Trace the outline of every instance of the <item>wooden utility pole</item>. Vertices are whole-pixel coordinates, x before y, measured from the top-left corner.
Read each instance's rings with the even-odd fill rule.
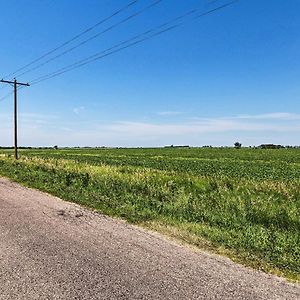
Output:
[[[7,81],[2,79],[0,82],[4,83],[13,84],[14,88],[14,155],[15,159],[18,159],[18,132],[17,114],[17,89],[18,85],[23,86],[30,86],[28,85],[30,84],[26,83],[17,82],[16,78],[15,77],[14,81]]]

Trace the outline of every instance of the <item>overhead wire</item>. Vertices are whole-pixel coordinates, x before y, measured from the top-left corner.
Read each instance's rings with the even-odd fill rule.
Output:
[[[117,44],[113,46],[95,54],[70,65],[69,65],[49,74],[41,76],[31,82],[34,84],[38,81],[40,82],[42,80],[46,77],[54,75],[59,72],[60,74],[69,69],[70,68],[75,67],[80,64],[80,65],[85,62],[89,60],[97,57],[102,54],[130,42],[139,38],[143,36],[175,22],[200,10],[202,7],[201,8],[197,8],[190,11],[180,16],[174,18],[158,26],[146,31],[131,38],[127,40]],[[104,54],[101,58],[105,56],[108,56]],[[216,0],[212,2],[216,2],[219,0]],[[117,50],[120,51],[121,49]]]
[[[76,40],[85,34],[93,30],[93,29],[106,22],[117,15],[121,13],[135,4],[141,0],[133,0],[107,17],[106,17],[98,22],[92,26],[84,30],[70,39],[64,42],[58,46],[30,62],[22,67],[11,73],[2,78],[6,78],[14,75],[28,67],[37,62],[41,60],[51,54],[67,45]]]
[[[124,41],[104,50],[93,55],[58,70],[37,78],[31,81],[31,86],[63,74],[72,70],[80,67],[118,52],[150,39],[154,37],[172,30],[185,24],[185,23],[193,21],[199,18],[213,13],[224,8],[234,4],[240,0],[233,0],[217,7],[213,8],[202,13],[192,17],[192,18],[170,26],[169,25],[186,17],[193,15],[201,9],[197,8],[189,11],[184,14],[174,18],[155,27],[133,37]],[[13,91],[8,94],[0,99],[1,102],[14,93]],[[17,89],[21,89],[25,87],[21,87]],[[147,34],[152,33],[151,36]],[[217,2],[217,0],[211,2]],[[162,29],[158,31],[158,29]]]
[[[0,98],[0,102],[5,100],[6,99],[15,92],[12,91],[10,92],[4,96]]]
[[[93,40],[115,28],[127,22],[143,13],[147,10],[158,4],[164,0],[156,0],[156,1],[136,12],[132,14],[118,22],[112,25],[100,32],[81,42],[74,46],[51,58],[42,63],[41,63],[34,67],[28,70],[27,70],[17,76],[21,76],[28,73],[40,68],[45,65],[59,58],[76,49]]]
[[[187,16],[191,15],[200,10],[200,8],[195,9],[188,12],[182,15],[162,24],[144,32],[129,39],[104,50],[86,58],[50,73],[31,80],[31,85],[34,85],[43,81],[56,77],[72,70],[83,66],[90,63],[108,56],[121,51],[138,44],[157,36],[172,30],[183,25],[189,21],[193,21],[199,18],[215,12],[231,5],[239,1],[240,0],[233,0],[224,4],[206,11],[193,17],[187,21],[183,21],[174,25],[168,26],[171,24],[186,17]],[[158,31],[156,31],[161,28],[164,28]],[[149,35],[149,33],[153,33]]]

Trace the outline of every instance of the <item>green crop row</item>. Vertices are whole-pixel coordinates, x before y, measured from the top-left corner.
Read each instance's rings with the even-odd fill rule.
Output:
[[[61,158],[74,160],[88,164],[99,165],[128,166],[143,167],[161,170],[172,171],[178,173],[187,172],[194,175],[201,176],[208,176],[260,180],[300,181],[300,163],[288,162],[293,159],[283,159],[285,155],[293,157],[294,154],[300,152],[298,149],[262,150],[253,149],[249,150],[226,149],[212,150],[213,154],[219,153],[223,154],[223,157],[208,158],[207,149],[198,149],[193,151],[199,155],[190,158],[190,149],[175,149],[173,154],[169,149],[157,149],[156,156],[152,149],[140,149],[140,155],[139,156],[136,149],[120,149],[120,153],[118,150],[82,150],[42,151],[26,152],[27,155],[39,156],[45,158]],[[256,159],[246,159],[245,151],[248,155],[251,150],[256,155]],[[261,153],[268,153],[270,150],[270,154],[266,160]],[[279,158],[272,160],[270,159],[277,153],[273,151],[277,151]],[[245,152],[242,158],[240,152]],[[227,153],[226,157],[223,152]],[[165,155],[158,155],[163,153]]]

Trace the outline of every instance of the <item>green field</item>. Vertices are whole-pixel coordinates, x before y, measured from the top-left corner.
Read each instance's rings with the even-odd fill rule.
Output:
[[[299,281],[300,275],[300,149],[278,149],[274,150],[218,148],[167,148],[163,149],[96,149],[24,150],[20,152],[20,161],[14,161],[11,150],[0,150],[0,174],[32,187],[48,192],[61,198],[81,204],[109,215],[123,218],[129,221],[158,231],[203,249],[226,255],[238,262]]]

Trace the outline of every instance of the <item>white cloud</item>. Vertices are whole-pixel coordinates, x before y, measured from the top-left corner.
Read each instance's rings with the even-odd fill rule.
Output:
[[[289,113],[285,112],[279,112],[275,113],[262,114],[254,115],[240,115],[235,118],[242,119],[251,119],[274,120],[300,120],[300,114]]]
[[[167,124],[161,123],[124,122],[118,122],[105,126],[105,129],[109,131],[136,136],[148,135],[153,136],[153,135],[160,136],[197,134],[203,133],[218,132],[218,133],[235,131],[254,132],[266,131],[283,132],[294,132],[300,130],[300,122],[296,124],[283,124],[260,122],[247,121],[236,119],[230,119],[220,118],[218,119],[205,119],[192,122],[176,123]]]
[[[124,121],[101,123],[99,121],[77,122],[71,123],[58,118],[55,116],[50,116],[47,120],[47,116],[24,114],[23,121],[20,121],[20,145],[41,146],[39,145],[82,146],[158,146],[170,144],[178,144],[201,145],[207,144],[218,145],[230,145],[237,140],[241,141],[245,145],[251,145],[265,143],[292,144],[300,144],[299,136],[300,130],[300,118],[296,114],[284,113],[271,113],[262,115],[240,116],[212,118],[199,118],[188,121],[174,122],[146,122]],[[1,145],[7,145],[12,143],[12,125],[9,121],[5,127],[0,127]]]
[[[73,112],[78,115],[85,110],[85,107],[83,106],[79,106],[81,107],[77,107],[73,108]]]
[[[158,115],[163,116],[174,116],[182,114],[182,112],[174,111],[160,111],[162,112],[157,112]]]

